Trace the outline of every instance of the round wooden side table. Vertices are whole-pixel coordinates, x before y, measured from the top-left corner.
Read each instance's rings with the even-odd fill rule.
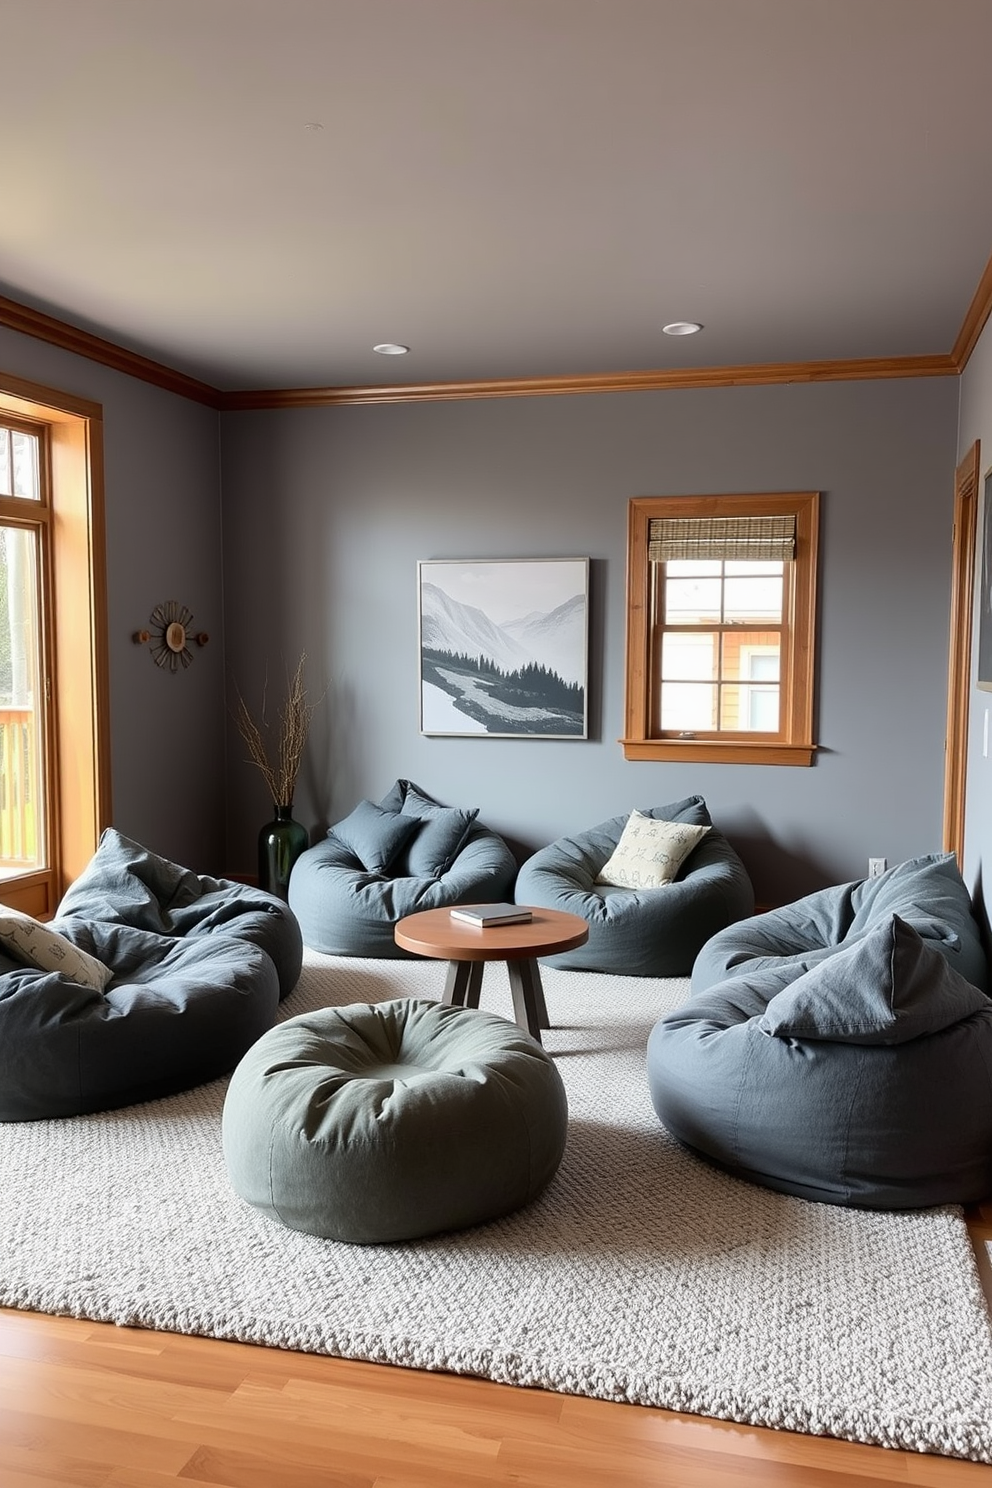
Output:
[[[421,912],[399,919],[393,932],[397,945],[416,954],[449,962],[442,1001],[451,1005],[477,1007],[479,1003],[485,961],[506,961],[516,1022],[539,1041],[549,1023],[537,957],[561,953],[580,946],[588,940],[589,926],[580,916],[532,906],[530,921],[481,928],[451,918],[450,906]]]

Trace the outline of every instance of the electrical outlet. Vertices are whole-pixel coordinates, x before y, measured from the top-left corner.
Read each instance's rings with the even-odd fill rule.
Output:
[[[886,870],[887,860],[883,857],[870,857],[868,860],[868,878],[876,878],[882,875]]]

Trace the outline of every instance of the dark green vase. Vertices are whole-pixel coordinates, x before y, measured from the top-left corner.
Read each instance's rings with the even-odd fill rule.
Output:
[[[283,900],[287,900],[290,875],[296,861],[309,844],[308,834],[305,828],[292,818],[292,803],[285,805],[276,805],[274,819],[260,830],[258,846],[258,879],[260,887]]]

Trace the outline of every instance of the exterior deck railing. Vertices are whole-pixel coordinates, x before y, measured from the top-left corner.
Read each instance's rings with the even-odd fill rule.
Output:
[[[36,734],[34,709],[28,707],[0,707],[0,871],[14,867],[23,870],[37,865],[37,804],[39,797],[38,762],[34,745]]]

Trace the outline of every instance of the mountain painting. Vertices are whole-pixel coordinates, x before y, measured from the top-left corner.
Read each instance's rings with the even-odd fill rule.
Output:
[[[433,735],[550,738],[583,738],[587,737],[588,558],[544,560],[432,560],[419,563],[421,683],[421,733]]]

